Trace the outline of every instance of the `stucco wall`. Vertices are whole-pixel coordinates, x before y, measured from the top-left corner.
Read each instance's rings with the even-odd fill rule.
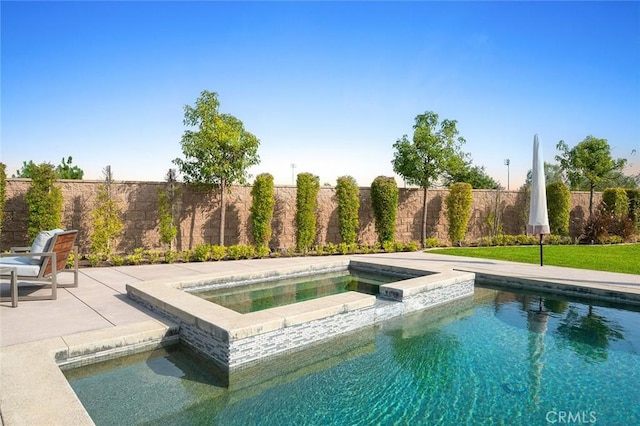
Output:
[[[167,184],[159,182],[114,182],[114,193],[124,221],[124,231],[117,243],[117,252],[131,252],[135,247],[160,248],[158,227],[157,190]],[[179,189],[174,209],[179,226],[175,249],[185,250],[202,243],[217,244],[219,239],[219,194],[215,192],[204,193],[186,185],[176,184]],[[491,234],[496,225],[501,226],[504,233],[515,234],[524,232],[528,211],[528,200],[516,191],[473,190],[472,214],[467,235],[468,242]],[[63,194],[63,228],[78,229],[80,250],[85,253],[89,252],[91,228],[91,211],[94,207],[99,181],[83,181],[66,180],[58,182]],[[27,244],[27,207],[23,198],[31,181],[26,179],[7,179],[5,212],[0,241],[0,250]],[[235,185],[227,196],[225,245],[252,243],[250,219],[251,187]],[[277,186],[275,190],[275,207],[271,248],[286,248],[295,246],[296,187],[292,186]],[[396,227],[396,240],[404,242],[420,240],[423,197],[423,190],[415,188],[401,188]],[[317,244],[340,243],[334,187],[321,187],[318,197]],[[431,188],[428,192],[427,215],[427,235],[443,242],[448,241],[445,200],[448,190]],[[369,189],[364,187],[359,189],[361,201],[359,241],[368,244],[376,241]],[[571,236],[577,236],[581,231],[588,212],[589,193],[573,192],[571,198]],[[594,203],[600,203],[601,194],[597,193]]]

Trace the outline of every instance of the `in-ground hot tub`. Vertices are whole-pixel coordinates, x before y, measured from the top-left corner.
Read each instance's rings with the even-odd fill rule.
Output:
[[[348,259],[269,270],[268,263],[248,273],[226,274],[214,274],[188,279],[173,278],[129,284],[127,290],[129,297],[177,324],[181,340],[197,350],[227,372],[246,366],[263,358],[291,351],[398,316],[472,295],[474,290],[474,274],[450,270],[438,272],[417,267],[411,268],[394,266],[381,259],[367,261]],[[349,268],[399,276],[399,281],[380,285],[378,296],[349,291],[273,308],[243,314],[213,303],[191,294],[189,290],[204,287],[227,287],[277,278],[287,278]]]

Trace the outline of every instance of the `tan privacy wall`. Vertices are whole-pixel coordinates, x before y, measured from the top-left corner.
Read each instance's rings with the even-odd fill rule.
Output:
[[[130,253],[135,247],[163,248],[159,237],[158,189],[167,187],[167,183],[147,182],[114,182],[113,193],[122,214],[124,230],[117,244],[117,252]],[[520,234],[525,232],[528,210],[528,197],[516,191],[474,190],[472,212],[466,240],[470,242],[500,233]],[[174,218],[179,227],[175,250],[186,250],[203,243],[219,244],[219,191],[201,192],[187,185],[177,184],[177,194],[174,204]],[[79,229],[79,245],[81,253],[88,253],[90,246],[89,237],[92,231],[91,211],[94,210],[99,181],[64,180],[56,183],[62,190],[64,201],[62,219],[64,229]],[[0,243],[0,250],[27,244],[27,208],[24,197],[31,181],[26,179],[7,179],[6,203]],[[234,186],[226,198],[227,203],[225,233],[225,245],[252,243],[250,208],[252,200],[250,186]],[[271,248],[280,249],[295,247],[296,188],[292,186],[277,186],[275,190],[275,202]],[[423,190],[416,188],[401,188],[396,223],[396,240],[403,242],[420,241],[423,201]],[[318,197],[317,227],[316,244],[340,243],[334,187],[321,187]],[[442,243],[448,242],[445,198],[449,191],[445,189],[429,189],[427,207],[427,236],[436,238]],[[359,243],[374,243],[376,239],[369,187],[361,189]],[[588,214],[589,192],[573,192],[571,196],[571,236],[576,237],[581,233]],[[600,202],[602,194],[596,193],[593,205]]]

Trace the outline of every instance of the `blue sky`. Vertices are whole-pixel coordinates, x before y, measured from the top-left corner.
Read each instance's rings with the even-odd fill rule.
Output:
[[[100,179],[103,167],[110,164],[117,180],[161,180],[179,156],[184,104],[193,104],[203,89],[218,92],[222,111],[237,116],[260,141],[261,164],[251,169],[252,174],[271,172],[277,183],[292,184],[292,170],[320,175],[321,183],[335,184],[337,176],[350,175],[365,187],[378,175],[392,175],[393,143],[404,134],[411,134],[415,116],[429,110],[458,121],[459,132],[467,141],[463,149],[496,180],[507,186],[505,159],[510,158],[510,189],[519,187],[531,165],[533,135],[538,132],[546,161],[553,162],[559,139],[573,146],[589,135],[608,139],[614,157],[629,158],[628,173],[640,173],[640,2],[12,2],[1,1],[1,161],[7,164],[9,177],[26,161],[58,163],[70,154],[89,179]]]

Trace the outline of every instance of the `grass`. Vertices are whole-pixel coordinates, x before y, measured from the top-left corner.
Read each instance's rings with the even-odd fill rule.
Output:
[[[543,251],[544,265],[550,265],[613,272],[636,274],[640,275],[640,244],[629,244],[627,245],[545,245]],[[452,248],[430,250],[426,253],[431,253],[509,261],[536,264],[540,263],[540,246],[508,246],[506,247]]]

